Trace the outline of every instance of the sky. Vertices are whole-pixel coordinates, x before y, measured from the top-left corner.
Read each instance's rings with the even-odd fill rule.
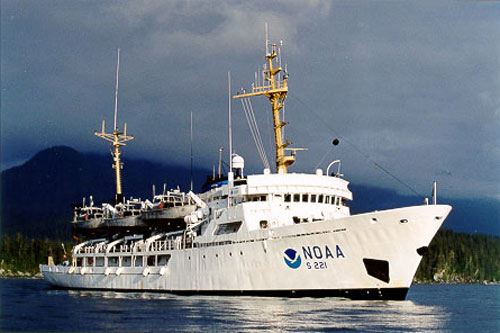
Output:
[[[1,170],[23,163],[40,150],[57,145],[66,145],[83,152],[108,153],[109,144],[93,135],[105,119],[107,132],[112,130],[117,52],[121,48],[118,108],[118,122],[120,129],[126,121],[128,132],[136,137],[122,150],[125,158],[145,158],[167,164],[190,166],[190,114],[193,113],[194,165],[210,170],[217,163],[219,146],[228,159],[228,72],[232,72],[232,92],[250,88],[255,73],[265,61],[265,23],[268,22],[270,40],[281,45],[281,56],[289,74],[289,91],[285,106],[285,137],[295,147],[309,150],[297,152],[297,160],[288,172],[313,172],[337,159],[342,159],[342,172],[350,182],[393,189],[404,194],[430,195],[433,180],[438,180],[439,194],[446,197],[500,198],[500,1],[273,1],[113,1],[1,0]],[[252,139],[240,102],[234,100],[232,107],[234,150],[245,158],[247,172],[262,172],[263,166]],[[270,105],[265,97],[253,97],[252,103],[269,160],[274,158]],[[331,145],[334,138],[341,140],[338,146]]]

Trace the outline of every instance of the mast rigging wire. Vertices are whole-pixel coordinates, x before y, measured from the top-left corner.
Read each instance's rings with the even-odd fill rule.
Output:
[[[320,122],[338,137],[341,138],[348,143],[361,155],[370,162],[371,162],[376,169],[379,169],[402,185],[418,196],[424,196],[419,193],[409,185],[389,171],[389,170],[377,162],[371,157],[366,153],[362,151],[359,147],[346,137],[339,134],[335,129],[331,127],[327,121],[311,108],[310,108],[308,104],[304,102],[297,97],[292,95],[292,97],[306,108],[317,118],[321,121]]]
[[[251,102],[249,98],[242,98],[241,101],[242,105],[252,136],[257,148],[260,157],[262,161],[265,168],[270,168],[269,160],[268,159],[262,142],[262,138],[256,120]]]

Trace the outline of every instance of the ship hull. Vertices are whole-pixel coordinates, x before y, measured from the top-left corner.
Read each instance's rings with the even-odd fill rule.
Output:
[[[169,292],[179,294],[257,295],[261,296],[318,297],[335,296],[356,299],[404,299],[423,255],[432,239],[452,208],[446,205],[432,205],[411,207],[362,214],[329,221],[307,223],[268,230],[266,237],[241,239],[228,244],[206,245],[196,248],[166,251],[171,256],[167,265],[160,267],[85,267],[41,266],[44,278],[56,288]]]

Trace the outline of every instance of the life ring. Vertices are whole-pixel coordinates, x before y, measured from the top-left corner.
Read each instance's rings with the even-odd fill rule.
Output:
[[[159,209],[163,209],[163,203],[160,203],[159,205]]]

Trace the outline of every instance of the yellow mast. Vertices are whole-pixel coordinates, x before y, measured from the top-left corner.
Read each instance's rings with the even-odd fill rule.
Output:
[[[120,146],[126,146],[125,142],[135,138],[126,134],[126,122],[124,128],[124,133],[120,132],[116,127],[112,133],[105,133],[104,129],[105,127],[105,122],[103,119],[102,126],[102,131],[93,133],[97,136],[111,142],[114,147],[114,149],[111,153],[114,162],[112,166],[115,171],[116,186],[116,190],[115,203],[121,202],[123,197],[121,182],[121,169],[123,169],[123,165],[120,158],[121,153],[119,149]]]
[[[115,171],[116,187],[115,204],[116,204],[122,201],[123,195],[121,184],[121,170],[123,167],[123,163],[121,163],[119,147],[122,146],[126,146],[125,142],[135,139],[133,136],[127,136],[126,132],[127,128],[126,122],[124,125],[124,131],[122,132],[119,131],[117,125],[117,110],[118,88],[119,67],[119,63],[120,49],[118,49],[118,56],[116,78],[115,100],[114,117],[114,129],[112,133],[105,133],[105,120],[102,121],[102,128],[101,132],[94,132],[95,135],[112,143],[114,149],[111,153],[113,160],[114,164],[112,166]]]
[[[285,72],[281,80],[278,75],[282,68],[280,67],[274,68],[273,61],[277,56],[276,49],[277,45],[272,43],[271,53],[266,52],[267,65],[264,69],[264,82],[252,85],[252,92],[250,93],[236,95],[232,98],[242,98],[260,95],[268,97],[271,103],[273,116],[275,144],[276,158],[276,171],[279,173],[281,169],[283,173],[287,173],[287,167],[291,165],[295,160],[294,153],[290,156],[285,156],[285,148],[292,143],[290,142],[283,142],[282,133],[282,129],[287,123],[281,121],[279,112],[283,107],[288,90],[287,80],[289,75]],[[267,50],[268,45],[266,45]]]

